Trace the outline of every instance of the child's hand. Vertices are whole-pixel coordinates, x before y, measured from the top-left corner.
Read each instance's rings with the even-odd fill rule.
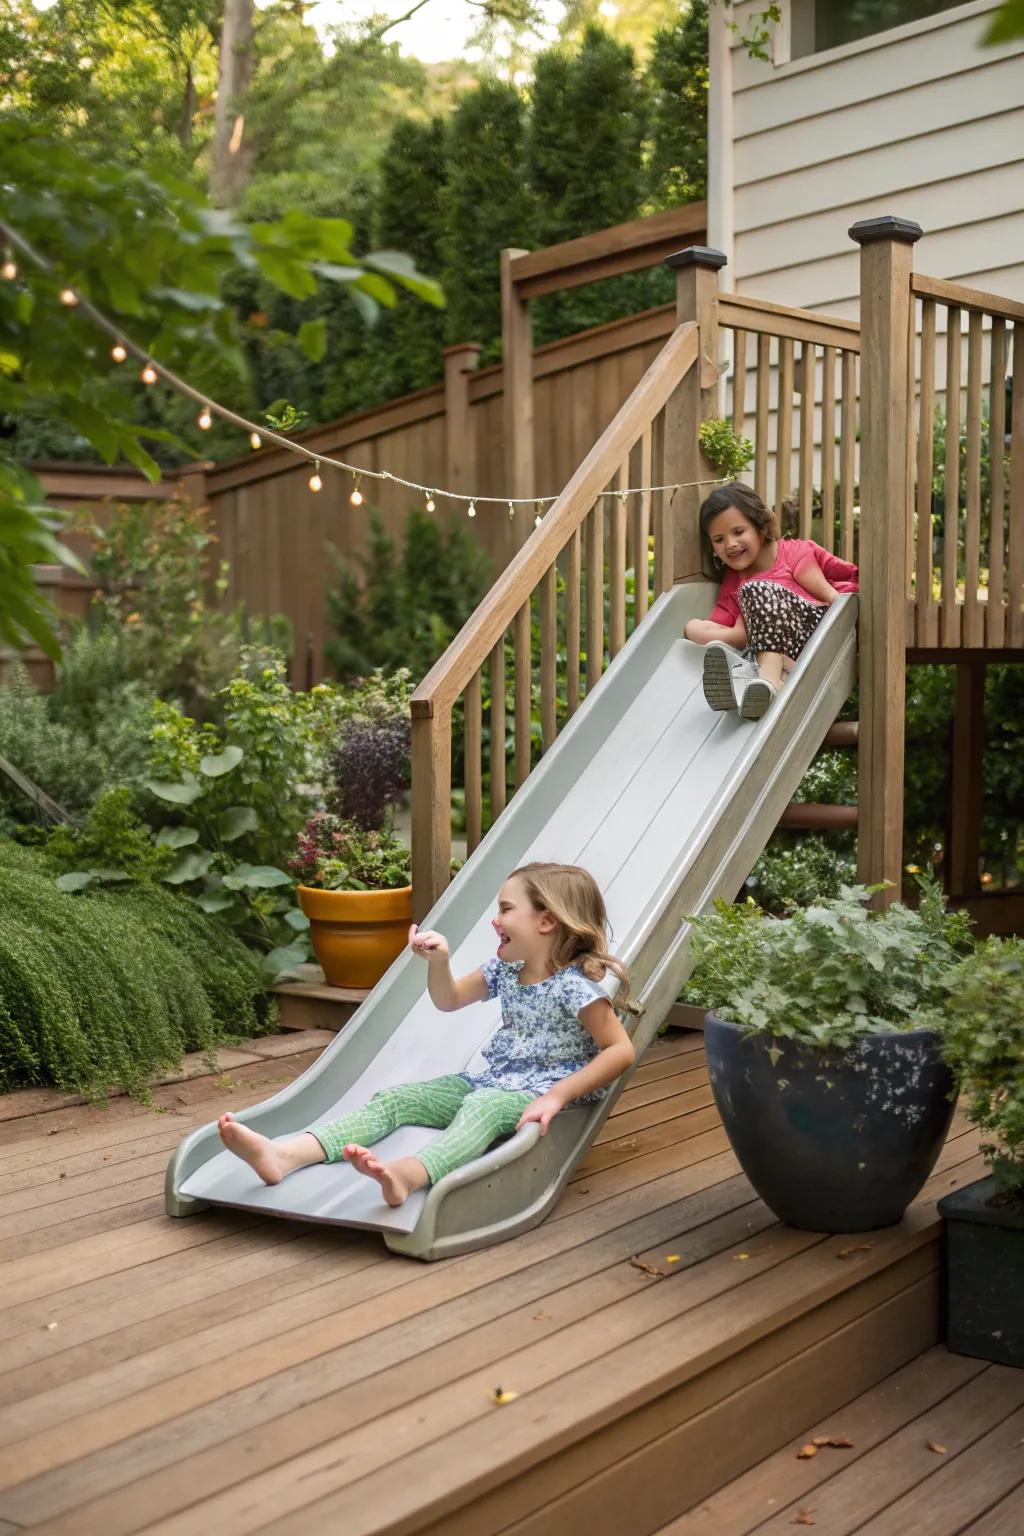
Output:
[[[448,942],[441,933],[431,930],[419,930],[415,923],[409,929],[409,942],[413,952],[431,963],[448,963],[450,956]]]
[[[546,1134],[550,1122],[563,1106],[562,1101],[551,1090],[536,1099],[524,1109],[516,1128],[521,1129],[530,1122],[538,1122],[541,1135]]]

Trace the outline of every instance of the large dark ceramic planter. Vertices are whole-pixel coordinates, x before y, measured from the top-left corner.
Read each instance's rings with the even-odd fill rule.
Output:
[[[989,1204],[995,1192],[994,1180],[987,1178],[947,1195],[938,1204],[946,1223],[945,1260],[945,1293],[948,1348],[954,1352],[1016,1367],[1024,1367],[1024,1204]]]
[[[705,1035],[709,1073],[716,1103],[732,1145],[747,1177],[772,1211],[790,1226],[822,1232],[855,1232],[895,1224],[924,1184],[942,1148],[954,1110],[952,1075],[940,1058],[934,1031],[922,1030],[867,1036],[845,1051],[819,1050],[763,1034],[744,1039],[738,1026],[708,1014]]]

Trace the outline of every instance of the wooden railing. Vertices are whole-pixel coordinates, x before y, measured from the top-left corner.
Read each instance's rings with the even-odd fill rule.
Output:
[[[909,471],[917,480],[909,516],[913,618],[910,642],[922,649],[998,649],[1024,646],[1024,304],[949,282],[911,273],[910,330],[920,334],[919,393],[917,398],[916,449]],[[1007,380],[1012,373],[1012,396],[1007,401]],[[935,416],[940,395],[943,418]]]
[[[453,769],[462,760],[467,850],[471,852],[507,802],[509,758],[515,790],[525,781],[537,756],[550,747],[560,729],[647,612],[650,601],[673,584],[673,515],[668,494],[624,494],[630,488],[664,484],[672,458],[666,451],[666,411],[698,360],[699,328],[693,321],[680,324],[612,421],[473,616],[412,696],[414,906],[421,917],[449,882]]]

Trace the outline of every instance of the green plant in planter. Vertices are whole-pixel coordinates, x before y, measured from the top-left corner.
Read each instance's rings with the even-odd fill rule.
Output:
[[[920,906],[914,911],[897,902],[882,912],[869,909],[870,888],[845,886],[838,898],[798,911],[782,922],[768,917],[752,904],[734,909],[720,902],[713,913],[693,920],[693,940],[697,963],[686,998],[739,1024],[746,1035],[769,1034],[820,1047],[845,1048],[864,1035],[916,1028],[923,1014],[945,997],[944,982],[970,940],[969,919],[965,913],[946,913],[936,886],[924,881]]]
[[[361,891],[402,889],[411,883],[411,856],[409,850],[390,831],[365,828],[325,810],[310,817],[298,843],[298,851],[288,865],[301,885],[331,891]]]
[[[980,1149],[990,1163],[998,1190],[1024,1203],[1024,940],[990,938],[962,961],[945,979],[948,995],[943,1001],[940,1020],[946,1057],[968,1097],[968,1116],[989,1138]]]
[[[719,417],[701,422],[698,431],[699,442],[704,455],[710,465],[724,477],[735,479],[746,470],[754,457],[754,444],[735,431],[729,422]]]

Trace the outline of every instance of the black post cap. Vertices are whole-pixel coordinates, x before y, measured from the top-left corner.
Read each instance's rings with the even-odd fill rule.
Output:
[[[893,240],[901,243],[914,244],[922,237],[923,231],[920,225],[912,220],[890,215],[885,215],[856,222],[848,231],[851,239],[862,245],[880,240]]]
[[[665,264],[674,270],[694,266],[704,267],[717,270],[727,265],[727,256],[720,250],[704,246],[691,246],[665,258]]]

